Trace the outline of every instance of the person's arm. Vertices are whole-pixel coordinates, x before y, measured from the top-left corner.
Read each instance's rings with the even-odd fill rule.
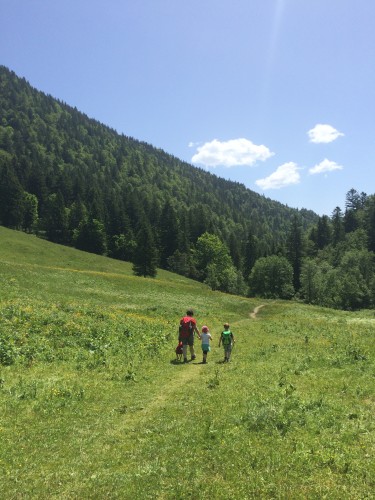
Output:
[[[194,326],[194,330],[198,336],[199,339],[201,339],[201,336],[196,324],[195,322]]]
[[[233,342],[234,343],[235,343],[235,339],[233,333],[231,333],[232,338]]]

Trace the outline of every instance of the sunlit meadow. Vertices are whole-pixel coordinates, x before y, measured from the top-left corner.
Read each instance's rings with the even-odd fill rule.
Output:
[[[375,319],[373,311],[346,313],[289,302],[248,299],[212,292],[204,285],[161,270],[155,279],[138,278],[132,275],[131,265],[48,243],[33,236],[0,228],[0,489],[2,499],[92,498],[135,499],[216,498],[220,499],[283,498],[372,498],[375,487],[374,418],[375,402],[374,337]],[[178,319],[193,306],[199,326],[207,323],[214,339],[207,365],[202,365],[200,346],[196,344],[197,360],[185,365],[174,361]],[[217,343],[223,322],[229,321],[236,340],[230,364],[222,363],[223,354]],[[257,305],[264,305],[255,318],[249,316]]]

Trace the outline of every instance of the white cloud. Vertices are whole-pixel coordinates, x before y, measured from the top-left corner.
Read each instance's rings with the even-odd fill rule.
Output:
[[[340,136],[344,136],[344,134],[340,132],[330,125],[326,124],[317,124],[313,129],[308,130],[308,135],[310,139],[310,142],[317,143],[329,143],[334,141]]]
[[[288,162],[278,167],[276,171],[266,178],[257,180],[256,185],[265,190],[270,189],[278,189],[292,185],[300,183],[300,175],[298,171],[301,167],[298,167],[296,163],[292,162]]]
[[[343,166],[340,165],[333,161],[326,159],[323,160],[323,161],[313,167],[309,169],[309,173],[312,174],[317,174],[324,173],[336,170],[342,170]]]
[[[210,142],[208,142],[197,148],[197,152],[193,157],[191,161],[197,164],[201,164],[207,167],[226,166],[224,167],[243,166],[245,165],[250,166],[259,161],[264,161],[274,155],[265,145],[255,145],[249,140],[242,138],[222,142],[216,139]]]

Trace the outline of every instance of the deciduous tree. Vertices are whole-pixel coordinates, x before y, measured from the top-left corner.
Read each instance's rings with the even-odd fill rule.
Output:
[[[293,278],[293,269],[286,257],[273,255],[267,257],[263,257],[257,260],[250,275],[250,293],[267,298],[274,298],[289,299],[294,295]]]

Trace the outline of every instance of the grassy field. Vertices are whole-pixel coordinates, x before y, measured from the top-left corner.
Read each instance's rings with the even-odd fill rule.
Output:
[[[347,313],[289,302],[241,298],[210,291],[206,286],[160,270],[156,279],[135,278],[129,264],[54,245],[31,236],[0,228],[0,497],[6,499],[207,499],[287,498],[292,499],[374,499],[375,484],[374,435],[375,422],[374,311]],[[206,365],[201,364],[201,351],[197,344],[198,359],[185,365],[174,362],[178,320],[190,306],[194,308],[199,326],[207,323],[215,340]],[[230,364],[222,364],[223,352],[217,346],[223,322],[228,321],[237,339]],[[263,305],[254,318],[250,315],[258,305]]]

